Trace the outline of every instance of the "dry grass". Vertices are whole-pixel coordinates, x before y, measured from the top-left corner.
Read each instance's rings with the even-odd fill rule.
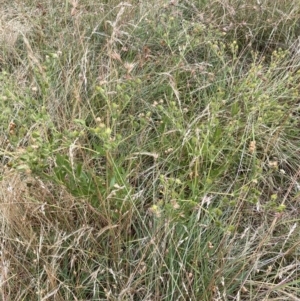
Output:
[[[300,300],[299,274],[299,128],[299,61],[298,44],[300,7],[297,1],[249,1],[245,4],[235,1],[190,1],[120,2],[98,3],[88,0],[57,3],[29,0],[16,3],[4,2],[0,20],[0,110],[0,141],[1,175],[0,188],[1,244],[0,292],[2,300],[201,300],[207,301],[260,300]]]

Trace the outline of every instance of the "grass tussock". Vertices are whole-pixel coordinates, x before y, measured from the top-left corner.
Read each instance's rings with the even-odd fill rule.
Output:
[[[299,300],[299,189],[300,185],[299,140],[299,65],[300,7],[297,1],[197,1],[103,1],[99,3],[89,0],[57,3],[28,0],[16,3],[4,1],[0,16],[0,169],[0,204],[1,230],[0,253],[0,291],[2,300],[206,300]]]

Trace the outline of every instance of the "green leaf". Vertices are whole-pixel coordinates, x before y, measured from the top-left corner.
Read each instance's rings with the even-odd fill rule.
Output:
[[[85,120],[81,119],[74,119],[74,122],[77,124],[84,126],[86,126],[86,124]]]

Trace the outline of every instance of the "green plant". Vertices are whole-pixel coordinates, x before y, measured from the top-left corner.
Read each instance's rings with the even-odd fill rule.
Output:
[[[295,50],[298,33],[299,4],[295,1],[251,1],[247,4],[237,1],[153,1],[142,3],[117,1],[101,3],[89,0],[67,2],[57,5],[27,0],[14,7],[8,1],[0,23],[23,24],[22,31],[13,31],[13,43],[1,48],[0,100],[0,171],[1,259],[0,288],[2,300],[72,300],[280,300],[295,299],[299,294],[299,283],[296,269],[299,252],[298,210],[299,170],[299,56]],[[5,30],[2,39],[12,32]]]

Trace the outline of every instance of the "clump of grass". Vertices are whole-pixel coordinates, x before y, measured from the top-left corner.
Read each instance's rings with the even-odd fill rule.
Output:
[[[86,0],[53,6],[27,1],[14,10],[28,30],[20,29],[10,50],[4,48],[1,62],[1,174],[1,291],[3,300],[49,300],[239,300],[296,299],[299,294],[299,284],[297,272],[298,244],[297,204],[300,168],[298,161],[299,137],[299,74],[298,69],[299,57],[296,50],[298,3],[265,2],[259,5],[256,0],[242,6],[238,2],[203,1],[155,2],[154,8],[127,2],[99,4]],[[262,24],[263,17],[269,20]]]

